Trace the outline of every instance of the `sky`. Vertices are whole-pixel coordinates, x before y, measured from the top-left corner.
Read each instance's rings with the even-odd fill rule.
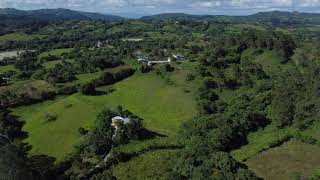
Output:
[[[121,15],[129,17],[134,17],[162,13],[177,13],[200,14],[227,15],[244,15],[253,14],[257,12],[278,10],[283,11],[292,11],[309,12],[320,13],[320,0],[0,0],[0,8],[15,8],[23,10],[53,8],[66,8],[76,10],[92,12],[97,12],[107,14],[112,14]]]

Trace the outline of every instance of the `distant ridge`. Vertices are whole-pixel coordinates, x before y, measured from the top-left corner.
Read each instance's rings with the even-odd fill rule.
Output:
[[[272,11],[270,12],[260,12],[252,15],[242,16],[213,15],[195,15],[180,13],[167,13],[141,17],[137,20],[150,21],[156,21],[179,20],[186,20],[216,22],[245,23],[263,23],[270,24],[276,26],[287,25],[311,24],[315,24],[320,25],[320,14],[316,13],[287,12],[279,11]],[[60,9],[46,9],[32,10],[26,11],[10,8],[0,8],[0,24],[3,23],[4,24],[9,21],[12,22],[17,21],[22,22],[26,21],[45,22],[53,21],[74,20],[101,20],[109,22],[117,22],[129,19],[118,16],[102,14],[100,13],[86,12],[76,11],[68,9],[58,8]]]
[[[60,9],[46,9],[32,10],[26,11],[10,8],[2,8],[4,9],[0,9],[0,17],[14,18],[17,17],[29,18],[42,21],[50,21],[71,20],[93,20],[114,21],[121,21],[127,19],[119,16],[101,14],[97,13],[86,12],[76,11],[68,9],[58,8]]]
[[[310,13],[290,12],[274,11],[269,12],[260,12],[252,15],[242,16],[238,16],[216,15],[193,15],[181,13],[171,13],[159,14],[148,16],[141,17],[140,20],[153,21],[157,21],[178,20],[183,20],[206,21],[211,21],[234,22],[249,22],[270,23],[275,25],[279,25],[308,24],[320,24],[320,14],[316,13]]]

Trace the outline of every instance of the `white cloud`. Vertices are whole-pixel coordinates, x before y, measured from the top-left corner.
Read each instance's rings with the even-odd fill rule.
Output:
[[[192,3],[189,7],[197,9],[206,8],[210,8],[219,7],[223,4],[222,3],[221,1],[204,1],[202,2],[198,2]]]
[[[320,0],[302,0],[301,5],[303,7],[311,7],[320,6]]]

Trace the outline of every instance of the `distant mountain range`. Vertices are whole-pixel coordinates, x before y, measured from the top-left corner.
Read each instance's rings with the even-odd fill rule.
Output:
[[[25,19],[27,18],[42,21],[50,21],[71,20],[94,20],[113,21],[121,21],[126,19],[119,16],[101,14],[97,13],[85,12],[77,11],[66,9],[48,9],[32,10],[26,11],[10,8],[2,8],[4,9],[0,9],[0,17],[14,19],[18,17]]]
[[[275,26],[284,25],[309,24],[320,24],[320,14],[312,13],[286,12],[275,11],[270,12],[261,12],[256,14],[245,16],[234,16],[212,15],[194,15],[179,13],[175,13],[159,14],[150,16],[146,16],[139,18],[139,20],[150,21],[182,20],[207,21],[229,22],[248,23],[268,23]],[[125,20],[129,19],[118,16],[87,12],[76,11],[67,9],[48,9],[32,10],[26,11],[15,9],[9,8],[0,9],[0,24],[6,21],[14,22],[15,21],[28,21],[32,20],[37,21],[50,21],[73,20],[101,20],[111,22],[116,22]]]
[[[179,13],[172,13],[160,14],[149,16],[145,16],[139,19],[143,20],[154,21],[177,20],[184,20],[205,21],[209,21],[232,22],[247,22],[252,23],[256,22],[263,23],[269,23],[273,25],[283,25],[306,24],[320,24],[320,14],[314,13],[287,12],[275,11],[270,12],[262,12],[251,15],[245,16],[236,16],[214,15],[194,15]]]

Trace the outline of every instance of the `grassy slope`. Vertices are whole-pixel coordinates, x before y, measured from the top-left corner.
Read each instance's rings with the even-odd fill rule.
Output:
[[[10,33],[12,34],[8,34],[1,36],[0,37],[0,43],[8,41],[25,41],[33,39],[33,38],[37,36],[33,35],[29,35],[22,33]]]
[[[7,86],[4,86],[0,87],[0,93],[7,91],[13,92],[16,94],[27,93],[33,97],[35,98],[39,98],[41,94],[41,92],[48,91],[53,91],[54,89],[54,87],[46,82],[47,81],[37,80],[27,80],[23,81],[19,81],[15,82],[14,83]]]
[[[15,65],[7,65],[5,66],[0,66],[0,74],[10,71],[20,71],[13,66]]]
[[[289,141],[281,146],[269,150],[264,152],[249,160],[247,164],[257,175],[266,179],[279,179],[284,180],[289,179],[293,179],[294,175],[301,175],[308,176],[312,174],[314,170],[320,168],[320,147],[313,145],[307,144],[297,141]]]
[[[143,154],[143,155],[133,159],[131,161],[119,164],[112,169],[113,170],[113,174],[120,180],[133,179],[131,180],[152,179],[158,179],[159,177],[163,177],[159,179],[166,179],[163,175],[167,173],[172,165],[171,161],[173,156],[174,156],[177,151],[175,150],[163,150],[159,151],[153,151]]]
[[[47,154],[55,157],[60,161],[68,154],[73,153],[73,145],[79,142],[80,136],[78,132],[78,127],[92,128],[96,115],[104,106],[114,107],[120,105],[136,114],[144,119],[145,128],[167,135],[176,135],[181,122],[190,118],[196,113],[195,103],[192,97],[184,93],[182,89],[172,86],[168,86],[165,81],[153,74],[141,75],[143,74],[138,74],[119,83],[114,86],[115,90],[112,94],[99,96],[85,96],[77,94],[49,103],[40,104],[26,107],[21,107],[15,110],[15,114],[19,115],[26,123],[23,129],[29,133],[29,138],[25,141],[34,147],[30,154]],[[57,121],[50,123],[45,123],[43,115],[46,112],[57,115]],[[64,104],[72,104],[72,107],[66,108]]]
[[[113,170],[114,175],[119,179],[128,179],[129,176],[132,179],[153,179],[161,176],[156,176],[156,174],[165,174],[170,168],[172,160],[173,154],[172,153],[168,154],[168,150],[158,150],[154,152],[150,156],[150,153],[146,153],[150,149],[168,147],[173,147],[177,145],[177,139],[175,135],[164,138],[160,137],[149,140],[131,142],[130,144],[120,146],[115,149],[116,151],[127,154],[138,154],[138,156],[126,163],[122,163],[114,167]],[[185,90],[191,91],[189,95],[195,97],[194,95],[197,91],[197,87],[199,87],[200,81],[199,79],[189,82],[185,81],[186,74],[191,73],[195,73],[197,65],[197,62],[185,62],[178,65],[174,65],[175,69],[174,73],[170,73],[164,76],[168,79],[175,83],[173,85]],[[175,153],[180,150],[174,150]],[[148,158],[151,156],[152,158]]]
[[[53,61],[50,61],[43,63],[43,66],[47,69],[55,67],[57,64],[62,64],[63,61],[61,60],[57,60]],[[65,60],[68,62],[72,63],[75,61],[71,60]]]
[[[263,151],[267,150],[271,147],[275,145],[279,142],[282,142],[292,137],[297,130],[290,128],[279,130],[271,126],[266,127],[268,128],[262,129],[254,133],[249,134],[248,138],[248,142],[249,142],[247,145],[243,146],[239,149],[232,151],[231,154],[236,160],[240,161],[244,161],[252,157],[253,157]]]
[[[64,53],[68,53],[72,51],[74,49],[72,48],[66,48],[64,49],[54,49],[50,51],[41,53],[38,57],[39,58],[45,57],[49,55],[50,53],[50,55],[59,56],[63,54]]]

